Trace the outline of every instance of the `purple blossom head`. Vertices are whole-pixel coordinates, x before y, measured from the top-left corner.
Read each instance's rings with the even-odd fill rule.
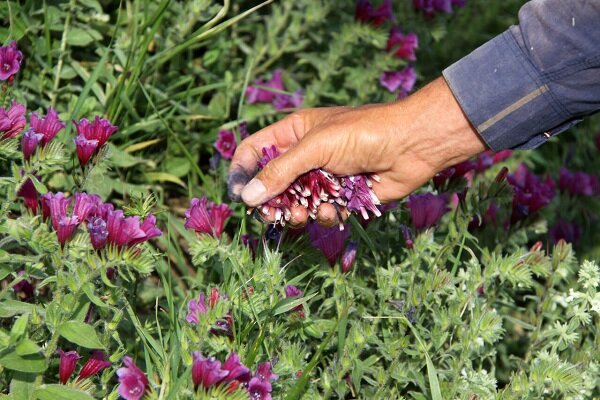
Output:
[[[427,193],[423,194],[411,195],[408,200],[407,205],[410,210],[412,224],[416,230],[424,230],[435,226],[446,212],[449,211],[448,204],[448,199],[446,195],[435,195],[431,193]]]
[[[70,378],[73,373],[77,363],[80,357],[76,351],[72,351],[64,352],[61,348],[57,351],[60,355],[59,370],[59,380],[61,384],[66,384]]]
[[[101,198],[97,195],[91,195],[81,192],[75,192],[74,196],[75,200],[72,214],[77,217],[81,221],[86,221],[89,215],[95,213],[97,207],[101,205]]]
[[[24,279],[13,285],[12,289],[18,297],[20,299],[23,301],[29,302],[33,300],[34,296],[34,286],[26,279]],[[19,277],[20,276],[26,273],[24,270],[18,272]]]
[[[272,103],[276,111],[281,111],[290,109],[301,108],[303,101],[303,90],[298,90],[291,94],[281,93],[275,94],[274,99]]]
[[[0,140],[2,140],[16,137],[24,128],[26,124],[25,113],[25,106],[13,100],[11,107],[7,109],[0,108]]]
[[[235,151],[237,146],[234,132],[230,130],[220,130],[218,134],[218,138],[214,145],[214,146],[223,158],[227,160],[231,160]]]
[[[370,0],[358,0],[356,5],[355,18],[356,21],[364,23],[370,23],[377,27],[381,26],[387,21],[395,19],[393,13],[392,4],[391,0],[384,0],[377,9],[374,8]]]
[[[59,131],[65,127],[65,124],[58,118],[58,114],[54,109],[50,107],[48,111],[46,116],[40,118],[35,112],[31,114],[30,123],[30,127],[35,133],[42,134],[43,138],[41,142],[42,147],[46,145],[56,136]]]
[[[286,298],[298,297],[302,296],[302,291],[295,286],[293,285],[287,285],[285,288]]]
[[[438,190],[444,187],[446,183],[452,184],[457,182],[462,178],[469,180],[470,175],[468,174],[474,169],[476,164],[470,160],[466,160],[450,167],[438,173],[432,178],[434,186]]]
[[[413,0],[413,5],[416,10],[424,13],[427,17],[431,18],[436,12],[452,13],[452,7],[462,7],[466,4],[466,0]]]
[[[386,51],[394,53],[396,57],[405,59],[411,61],[416,61],[416,56],[415,52],[419,46],[418,37],[416,33],[403,34],[398,27],[392,27],[389,36],[386,47]]]
[[[381,212],[377,206],[380,204],[379,200],[371,189],[372,183],[367,175],[356,175],[345,177],[340,179],[342,188],[339,191],[340,197],[348,202],[346,206],[348,210],[360,213],[363,219],[368,220],[369,216],[368,211],[372,212],[377,217],[382,216]]]
[[[229,371],[221,368],[221,362],[212,357],[206,358],[199,352],[194,352],[193,356],[192,375],[192,380],[195,387],[201,386],[206,389],[210,388],[210,387],[219,383],[228,376]]]
[[[77,135],[73,140],[76,147],[76,153],[81,166],[84,167],[89,161],[99,148],[99,141],[94,139],[87,139],[82,135]]]
[[[259,379],[260,380],[265,382],[269,382],[277,380],[279,378],[278,375],[274,374],[272,371],[272,366],[270,362],[264,362],[260,364],[259,364],[256,370],[254,377]]]
[[[190,229],[200,233],[204,233],[209,234],[217,238],[220,238],[223,232],[226,221],[232,215],[232,211],[227,204],[223,204],[217,205],[211,202],[209,203],[207,198],[193,198],[190,207],[185,214],[186,220],[185,225],[186,229]]]
[[[248,393],[250,399],[255,400],[271,400],[272,398],[271,393],[272,387],[270,383],[266,381],[261,380],[257,378],[253,378],[249,381],[247,389]]]
[[[54,230],[56,230],[57,238],[62,248],[66,243],[66,242],[70,240],[80,223],[79,219],[74,216],[72,217],[63,217],[59,220],[58,224],[58,228]]]
[[[102,218],[96,217],[92,217],[87,225],[88,232],[90,237],[90,241],[93,247],[97,250],[102,248],[106,245],[108,237],[108,231],[106,222]]]
[[[341,230],[337,227],[325,228],[316,223],[309,223],[307,228],[312,245],[320,250],[324,255],[328,261],[331,267],[333,267],[344,251],[344,242],[350,235],[348,228],[348,225],[345,225],[343,230]]]
[[[283,70],[277,68],[272,74],[271,79],[267,81],[258,79],[254,82],[254,85],[250,85],[247,87],[246,94],[247,100],[249,104],[260,103],[272,103],[277,92],[286,91],[283,82]],[[269,88],[273,89],[275,90],[269,90]]]
[[[146,376],[143,371],[136,366],[131,357],[125,356],[123,359],[124,367],[118,369],[116,373],[119,379],[118,394],[126,400],[140,400],[144,395],[149,384],[148,378]]]
[[[122,210],[109,210],[107,213],[106,221],[108,233],[108,242],[117,246],[122,247],[128,246],[132,243],[146,237],[146,233],[141,228],[139,218],[138,216],[125,217]]]
[[[44,135],[36,133],[31,129],[30,129],[24,133],[21,140],[23,156],[26,161],[30,161],[29,160],[36,150],[38,145],[43,139]]]
[[[156,217],[151,213],[146,216],[143,222],[140,226],[140,228],[145,234],[141,237],[135,238],[131,240],[128,244],[129,247],[134,246],[140,243],[145,242],[151,239],[162,235],[162,231],[156,227]]]
[[[15,41],[12,41],[9,45],[0,47],[0,81],[5,81],[10,80],[17,74],[20,69],[21,64],[23,57],[22,52],[18,49]]]
[[[341,262],[342,272],[345,273],[349,271],[354,263],[356,256],[359,243],[358,241],[350,241],[346,247],[343,254],[341,258]]]
[[[507,179],[512,186],[514,191],[511,220],[512,224],[525,219],[538,211],[543,207],[550,203],[555,194],[554,189],[554,182],[549,178],[543,181],[528,169],[525,164],[521,164],[514,173],[509,175]]]
[[[412,91],[417,78],[415,70],[413,66],[408,66],[403,69],[399,71],[388,71],[383,73],[380,77],[380,82],[381,86],[385,88],[392,93],[393,93],[400,89],[400,93],[405,95]]]
[[[239,357],[237,353],[232,352],[223,364],[221,369],[229,373],[224,377],[224,382],[229,382],[240,378],[240,379],[248,375],[250,371],[247,367],[242,364]]]
[[[561,218],[549,231],[549,235],[553,243],[556,244],[562,239],[569,243],[575,244],[580,240],[581,236],[581,228],[578,224],[567,221]]]
[[[558,186],[561,192],[565,192],[575,196],[583,196],[590,197],[600,193],[600,183],[597,177],[580,171],[576,172],[572,172],[563,167],[560,170]]]
[[[198,325],[200,315],[204,315],[208,312],[208,308],[205,301],[205,295],[201,291],[197,299],[193,299],[189,301],[188,306],[188,312],[185,320],[194,325]]]
[[[104,118],[95,117],[95,121],[91,122],[85,118],[82,119],[78,122],[73,121],[74,124],[79,135],[84,137],[89,140],[98,140],[98,148],[102,147],[114,133],[118,130],[117,126],[111,124],[110,121]]]
[[[83,380],[88,378],[97,374],[101,371],[111,366],[112,364],[111,362],[106,360],[104,352],[100,351],[93,351],[91,356],[82,368],[77,379],[78,380]]]

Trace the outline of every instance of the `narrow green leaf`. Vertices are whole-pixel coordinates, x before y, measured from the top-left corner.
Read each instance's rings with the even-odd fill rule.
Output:
[[[78,389],[71,387],[63,385],[55,384],[50,384],[48,385],[44,385],[42,386],[34,392],[35,399],[42,400],[93,400],[94,398],[88,393]]]

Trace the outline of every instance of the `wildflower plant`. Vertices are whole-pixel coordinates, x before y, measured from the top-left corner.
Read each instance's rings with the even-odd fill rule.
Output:
[[[249,134],[302,107],[396,101],[439,74],[440,69],[511,24],[522,1],[461,1],[253,2],[93,1],[7,2],[0,13],[0,117],[0,397],[11,399],[326,399],[330,398],[451,399],[594,398],[600,396],[600,278],[597,218],[599,208],[597,119],[533,153],[490,151],[440,172],[420,190],[392,205],[379,204],[370,187],[373,174],[338,178],[318,169],[298,179],[286,192],[262,207],[280,223],[267,225],[248,216],[244,205],[228,202],[225,185],[227,169],[234,151]],[[303,229],[282,226],[292,207],[305,207],[312,213],[325,201],[353,211],[342,227],[324,228],[311,221]],[[277,155],[277,149],[266,147],[260,168]]]

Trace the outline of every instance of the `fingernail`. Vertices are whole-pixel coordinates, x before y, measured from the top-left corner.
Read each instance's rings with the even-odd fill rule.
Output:
[[[246,185],[242,191],[242,198],[245,203],[250,206],[257,206],[263,203],[266,199],[266,188],[262,182],[258,179],[254,178]]]

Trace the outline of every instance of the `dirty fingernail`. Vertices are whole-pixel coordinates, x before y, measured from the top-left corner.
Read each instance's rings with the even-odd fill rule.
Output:
[[[231,200],[237,202],[241,202],[241,193],[244,187],[250,179],[250,175],[244,171],[239,170],[232,172],[228,175],[227,185],[228,191],[228,195]]]

